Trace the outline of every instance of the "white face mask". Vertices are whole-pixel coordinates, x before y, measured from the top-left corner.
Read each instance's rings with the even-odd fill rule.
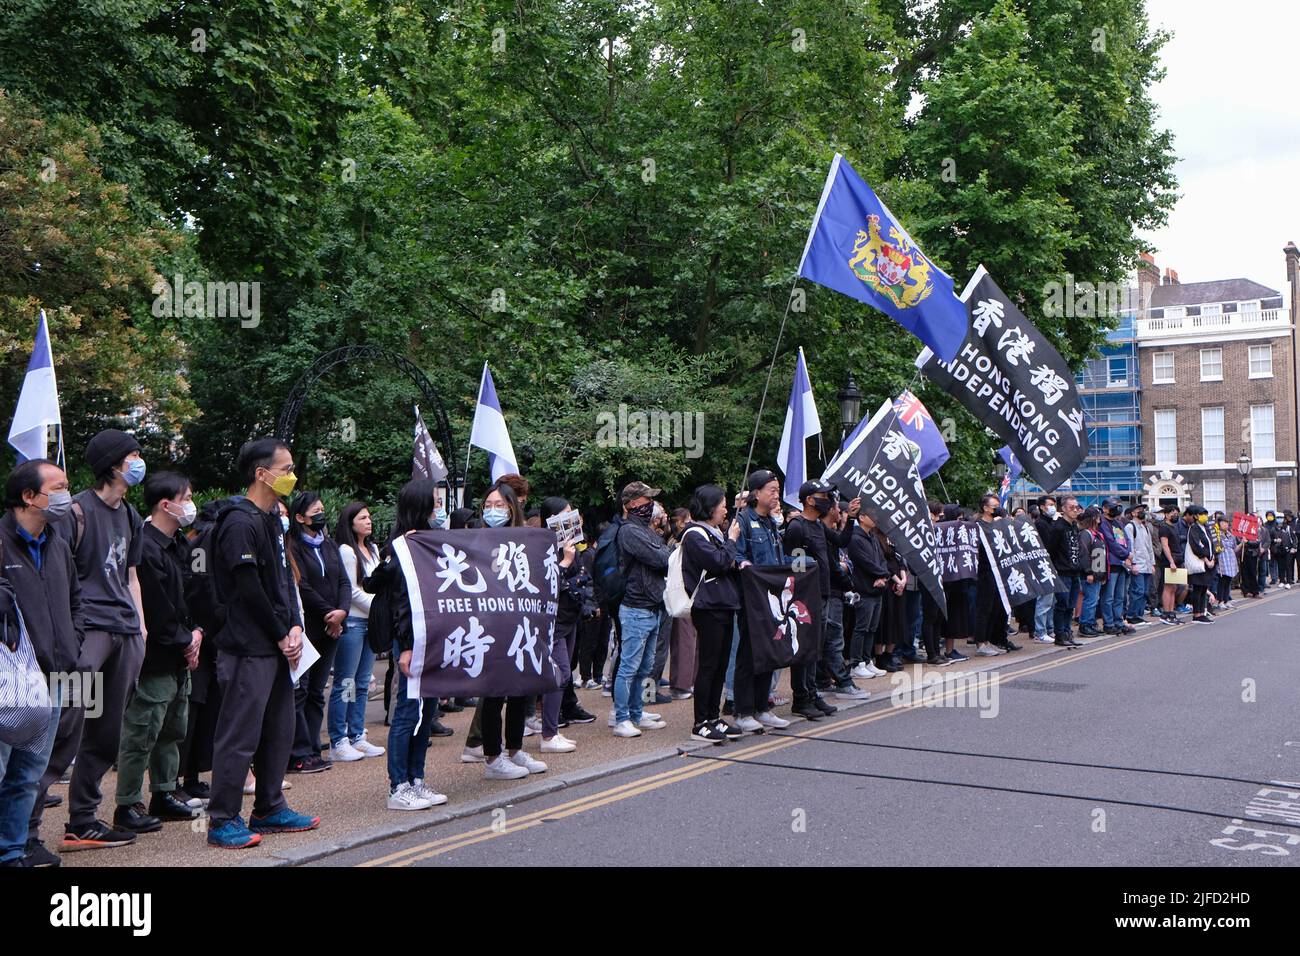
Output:
[[[771,516],[774,522],[778,527],[782,525],[784,519],[781,511],[776,509]]]
[[[194,521],[198,510],[192,501],[188,501],[181,504],[181,511],[179,515],[169,509],[165,509],[169,515],[175,518],[181,527],[189,527]]]

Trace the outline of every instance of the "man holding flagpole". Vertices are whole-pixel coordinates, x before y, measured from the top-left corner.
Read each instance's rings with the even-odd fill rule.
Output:
[[[62,467],[63,459],[60,412],[51,345],[45,313],[42,308],[33,349],[8,436],[9,444],[19,452],[18,462],[45,458],[48,445],[48,427],[53,426],[61,428],[56,462]]]

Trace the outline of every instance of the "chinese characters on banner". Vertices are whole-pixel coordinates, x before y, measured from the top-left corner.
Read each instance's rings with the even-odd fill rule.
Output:
[[[936,524],[936,549],[943,566],[942,579],[944,584],[976,579],[978,566],[979,536],[977,522],[954,520]]]
[[[410,697],[484,696],[501,697],[540,694],[560,688],[569,663],[558,666],[551,660],[561,559],[554,532],[544,529],[502,528],[467,531],[417,531],[392,541],[410,595],[414,640],[408,693]]]
[[[985,553],[1005,609],[1011,615],[1013,607],[1056,591],[1058,578],[1047,550],[1042,543],[1032,522],[1027,517],[998,519],[990,522],[977,522]]]
[[[899,429],[892,403],[887,399],[853,441],[840,451],[830,463],[822,477],[836,485],[843,500],[861,497],[861,506],[884,533],[921,585],[925,587],[945,618],[947,614],[946,596],[942,586],[942,571],[936,546],[936,530],[930,517],[925,491],[913,453],[913,446]]]
[[[1088,455],[1089,444],[1082,406],[1069,365],[1037,328],[1009,301],[981,265],[962,294],[972,324],[955,360],[943,363],[927,349],[915,361],[927,377],[958,399],[977,419],[1006,442],[1028,476],[1049,493],[1071,476]]]
[[[1249,541],[1259,541],[1260,519],[1258,515],[1234,512],[1231,524],[1232,533],[1240,540]]]

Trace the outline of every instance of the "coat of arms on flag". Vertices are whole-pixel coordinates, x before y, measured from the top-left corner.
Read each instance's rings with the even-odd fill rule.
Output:
[[[857,276],[880,294],[884,295],[899,308],[913,307],[925,299],[934,290],[931,275],[932,265],[920,250],[909,241],[909,237],[893,225],[889,225],[889,236],[896,244],[891,244],[882,237],[880,230],[880,215],[872,214],[867,217],[868,228],[857,232],[852,256],[848,260],[848,265]]]

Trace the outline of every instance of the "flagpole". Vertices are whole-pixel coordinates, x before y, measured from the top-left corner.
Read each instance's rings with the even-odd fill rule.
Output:
[[[792,302],[793,294],[798,284],[797,274],[787,297],[787,304],[783,316],[762,394],[751,441],[748,452],[744,473],[741,477],[741,485],[743,486],[750,472],[750,468],[762,414],[779,350]]]

